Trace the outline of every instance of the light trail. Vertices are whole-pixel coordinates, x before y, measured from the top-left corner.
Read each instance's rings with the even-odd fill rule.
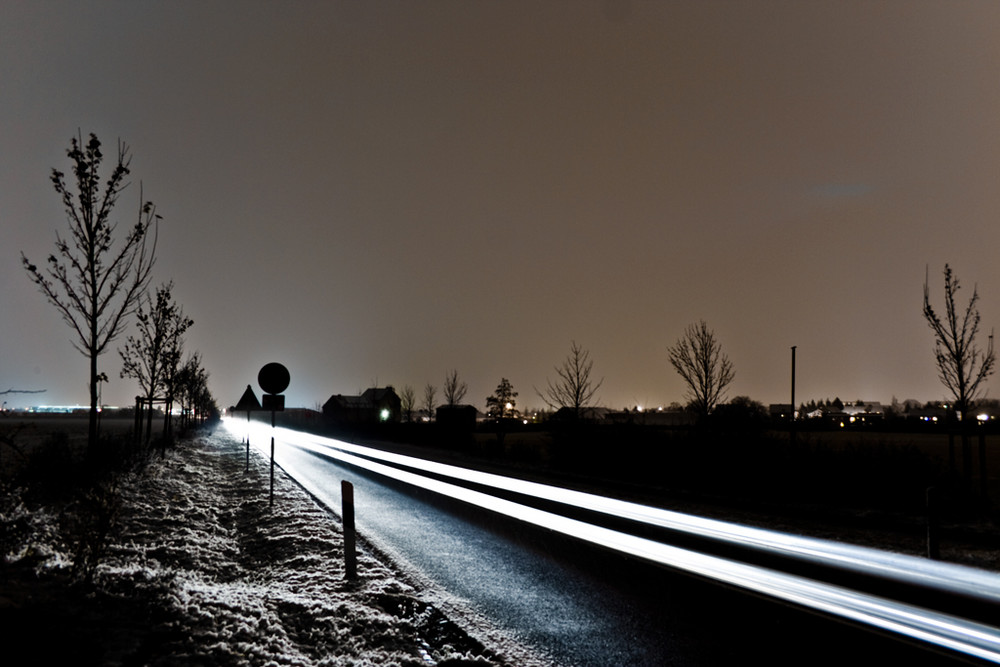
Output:
[[[396,467],[389,463],[493,488],[515,492],[597,512],[786,555],[793,555],[816,562],[972,597],[995,604],[1000,598],[1000,580],[988,572],[812,538],[805,538],[698,517],[589,494],[394,454],[288,429],[273,429],[275,440],[307,450],[540,527],[619,552],[911,638],[991,662],[1000,663],[1000,628],[955,616],[775,570],[689,550],[542,510]],[[273,434],[269,425],[226,420],[227,426],[236,434],[248,433],[262,443]]]

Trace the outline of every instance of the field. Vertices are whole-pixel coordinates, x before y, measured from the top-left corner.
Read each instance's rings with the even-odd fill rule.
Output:
[[[717,433],[709,435],[624,428],[603,428],[566,433],[537,429],[510,430],[501,440],[489,430],[452,438],[424,425],[401,424],[397,430],[352,435],[348,438],[450,463],[538,480],[722,519],[915,554],[926,553],[927,487],[941,489],[942,558],[992,569],[1000,569],[1000,442],[1000,433],[985,437],[988,488],[984,499],[980,485],[978,439],[973,440],[973,473],[969,481],[949,468],[949,441],[945,433],[896,433],[850,430],[800,432],[793,448],[786,433]],[[36,460],[64,465],[60,450],[82,448],[87,422],[83,416],[45,416],[33,420],[17,433],[16,442],[25,450],[41,448],[46,455]],[[119,437],[127,450],[130,446],[131,419],[104,420],[101,432]],[[24,465],[28,459],[4,447],[0,461],[5,475]],[[0,434],[18,422],[12,419],[0,421]],[[961,442],[955,441],[957,464],[961,468]]]
[[[570,431],[511,430],[501,439],[486,430],[449,439],[403,425],[394,433],[352,434],[347,438],[402,453],[568,487],[708,517],[916,555],[927,554],[927,488],[936,488],[941,559],[1000,571],[1000,526],[998,474],[1000,467],[1000,435],[986,438],[989,494],[985,499],[979,486],[977,442],[973,442],[974,468],[971,480],[948,468],[948,435],[846,431],[799,433],[793,447],[787,433],[709,433],[602,428]],[[961,467],[961,443],[956,441],[958,463]]]

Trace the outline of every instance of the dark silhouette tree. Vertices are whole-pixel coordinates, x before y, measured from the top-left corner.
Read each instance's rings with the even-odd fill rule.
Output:
[[[505,420],[516,416],[516,398],[518,393],[514,391],[511,384],[507,378],[502,378],[494,393],[486,398],[487,414],[496,420],[496,434],[498,446],[503,447],[507,426]]]
[[[459,404],[465,396],[468,388],[465,382],[459,381],[458,377],[457,370],[453,370],[447,374],[443,387],[444,397],[446,404],[451,407]]]
[[[720,343],[704,321],[688,326],[684,334],[668,351],[670,363],[682,378],[687,386],[687,395],[692,409],[703,417],[707,417],[724,397],[726,389],[733,380],[735,375],[732,362],[722,351]]]
[[[727,402],[717,406],[712,416],[712,421],[724,428],[738,431],[744,435],[759,434],[766,426],[770,416],[767,408],[761,403],[746,396],[737,396]]]
[[[977,305],[979,297],[975,285],[969,301],[963,310],[955,301],[961,284],[947,263],[944,270],[945,306],[943,319],[930,303],[929,279],[925,276],[923,314],[934,335],[934,354],[939,378],[954,398],[954,409],[962,426],[963,466],[967,477],[971,477],[972,457],[968,433],[965,427],[971,418],[976,399],[982,395],[982,382],[994,372],[995,362],[992,332],[985,350],[980,349],[976,341],[981,319]]]
[[[202,366],[200,353],[196,352],[189,356],[178,372],[176,394],[181,404],[182,421],[186,424],[200,420],[204,421],[208,414],[216,409],[215,402],[208,388],[207,382],[209,375],[206,369]]]
[[[487,414],[496,419],[501,420],[515,415],[517,392],[513,390],[512,386],[508,379],[503,378],[494,393],[486,398]]]
[[[424,389],[422,406],[427,413],[429,420],[434,419],[435,414],[434,413],[436,406],[436,389],[432,384],[427,383]]]
[[[403,413],[406,422],[411,422],[413,413],[416,405],[416,395],[413,387],[409,385],[405,385],[400,392],[401,409]]]
[[[179,386],[179,376],[181,368],[181,360],[183,353],[183,335],[189,327],[193,325],[193,321],[185,317],[182,310],[178,307],[173,314],[174,320],[173,328],[177,330],[184,328],[180,334],[172,336],[163,359],[164,377],[164,396],[166,403],[164,418],[164,436],[168,441],[172,436],[172,421],[173,405],[176,399]]]
[[[548,380],[545,392],[536,392],[551,409],[568,408],[573,409],[574,417],[579,420],[582,410],[589,407],[597,391],[603,383],[603,378],[595,382],[591,377],[593,363],[588,352],[573,340],[569,354],[560,366],[555,367],[558,378],[555,382]]]
[[[172,296],[173,282],[158,287],[155,291],[155,299],[147,292],[143,294],[136,314],[138,333],[137,337],[129,336],[123,348],[118,349],[123,362],[121,377],[129,377],[137,380],[150,409],[147,415],[145,441],[149,442],[151,435],[153,401],[158,398],[164,401],[165,412],[169,415],[170,409],[169,403],[174,391],[173,383],[177,375],[184,335],[193,322],[183,312]]]
[[[67,154],[72,163],[75,188],[68,184],[64,172],[53,169],[51,180],[64,205],[69,225],[69,238],[56,234],[56,252],[49,256],[45,268],[38,268],[21,252],[22,263],[29,276],[74,332],[73,346],[88,358],[90,399],[88,446],[92,451],[96,446],[98,433],[98,358],[119,334],[149,282],[155,254],[158,216],[152,203],[142,201],[141,186],[138,219],[120,238],[111,215],[121,193],[128,185],[127,179],[131,159],[127,145],[119,142],[117,160],[103,187],[100,174],[103,157],[97,137],[92,133],[85,146],[81,137],[73,138]]]

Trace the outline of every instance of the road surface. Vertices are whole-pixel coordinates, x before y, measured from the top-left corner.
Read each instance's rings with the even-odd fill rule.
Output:
[[[404,568],[417,573],[448,598],[490,620],[501,631],[563,665],[594,666],[625,665],[629,666],[731,664],[753,660],[776,664],[842,664],[850,660],[878,658],[904,664],[941,664],[954,657],[926,652],[923,647],[800,611],[796,608],[614,554],[462,504],[286,443],[277,439],[275,462],[335,513],[341,508],[340,480],[353,482],[358,533],[399,561]],[[269,455],[269,440],[258,435],[251,440],[263,455]]]

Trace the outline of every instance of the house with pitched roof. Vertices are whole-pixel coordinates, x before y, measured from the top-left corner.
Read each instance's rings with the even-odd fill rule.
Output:
[[[324,419],[331,423],[345,425],[354,425],[388,423],[398,423],[401,419],[401,401],[392,386],[381,388],[369,388],[359,396],[337,394],[332,396],[323,406]]]

